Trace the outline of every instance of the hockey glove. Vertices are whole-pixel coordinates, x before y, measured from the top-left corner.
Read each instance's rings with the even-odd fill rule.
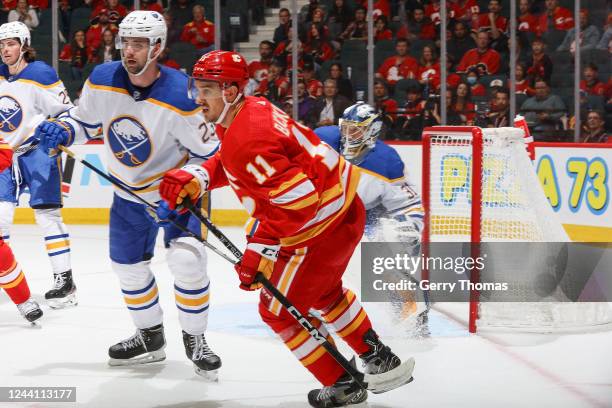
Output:
[[[248,243],[241,261],[235,265],[235,269],[238,274],[241,289],[249,291],[260,289],[262,285],[254,281],[258,272],[261,272],[268,280],[271,275],[280,250],[280,244],[276,241],[262,238],[250,237]]]
[[[177,209],[181,213],[187,211],[183,207],[186,197],[194,204],[203,194],[207,190],[209,181],[207,172],[202,167],[195,165],[187,165],[180,169],[174,169],[169,171],[165,174],[159,189],[162,199],[168,203],[169,209],[173,210]]]
[[[71,145],[74,140],[74,135],[75,133],[74,129],[70,123],[53,120],[45,120],[37,128],[35,132],[34,137],[39,140],[41,145],[47,153],[52,150],[57,149],[59,145],[67,146]]]
[[[167,202],[161,201],[158,206],[155,212],[155,220],[158,225],[162,226],[166,226],[170,224],[177,218],[178,214],[175,210],[170,209]]]

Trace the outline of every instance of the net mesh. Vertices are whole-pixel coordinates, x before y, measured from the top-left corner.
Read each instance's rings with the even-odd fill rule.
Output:
[[[540,183],[525,149],[522,130],[513,128],[482,129],[482,170],[479,176],[481,181],[481,242],[568,242],[569,238],[541,190]],[[430,163],[428,184],[430,189],[429,208],[429,242],[469,242],[471,238],[471,214],[472,204],[471,189],[473,138],[472,131],[445,129],[438,131],[430,131]],[[503,298],[489,298],[490,302],[480,302],[478,325],[479,329],[490,327],[510,328],[515,327],[533,331],[543,331],[610,323],[612,319],[612,313],[607,303],[503,302]],[[534,288],[534,277],[507,266],[495,269],[506,271],[500,281],[509,282],[511,287],[517,289],[512,295],[513,299],[528,299]],[[494,247],[486,253],[497,259],[504,259],[503,253],[496,256]],[[535,265],[543,260],[534,258]],[[488,280],[497,278],[488,276]]]

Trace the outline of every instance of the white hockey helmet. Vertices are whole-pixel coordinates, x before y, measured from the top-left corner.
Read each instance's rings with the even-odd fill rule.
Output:
[[[24,47],[30,46],[31,42],[31,38],[30,31],[27,26],[23,23],[19,21],[15,21],[0,25],[0,41],[6,39],[12,38],[16,38],[20,40],[21,48],[20,57],[14,65],[18,65],[21,61],[23,57],[24,52]]]
[[[159,12],[151,11],[138,10],[130,13],[123,19],[119,25],[119,30],[116,39],[116,49],[123,49],[122,38],[149,38],[149,52],[146,63],[142,70],[137,75],[141,75],[152,61],[164,50],[166,44],[167,32],[167,27],[163,17]],[[158,52],[154,55],[154,45],[159,43],[160,47]],[[125,65],[122,51],[122,64]]]

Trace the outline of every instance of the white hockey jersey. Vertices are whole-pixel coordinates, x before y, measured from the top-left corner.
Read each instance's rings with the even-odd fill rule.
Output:
[[[30,62],[18,75],[10,75],[8,66],[4,65],[0,67],[0,136],[15,150],[24,145],[31,142],[31,137],[39,124],[50,116],[54,117],[73,106],[62,82],[53,68],[41,61]]]
[[[187,76],[182,72],[160,65],[160,76],[149,88],[134,87],[120,62],[111,62],[97,66],[85,83],[78,105],[61,116],[60,120],[70,122],[76,131],[76,142],[83,142],[95,136],[96,130],[101,127],[104,140],[109,174],[118,182],[149,201],[159,201],[158,187],[164,174],[171,169],[183,166],[189,161],[200,162],[212,156],[218,148],[219,142],[211,127],[206,125],[201,110],[187,95]],[[116,193],[125,199],[137,201],[117,188]]]

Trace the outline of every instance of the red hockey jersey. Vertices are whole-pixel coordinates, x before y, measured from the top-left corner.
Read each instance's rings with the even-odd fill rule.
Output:
[[[278,239],[284,247],[301,247],[323,238],[340,221],[355,198],[359,177],[359,171],[319,138],[312,130],[294,121],[282,111],[263,98],[246,97],[246,102],[227,129],[217,125],[217,134],[222,142],[220,149],[214,157],[203,164],[210,177],[210,189],[221,187],[229,184],[250,215],[260,221],[255,236],[271,239]]]
[[[484,53],[480,53],[478,49],[474,48],[465,53],[456,69],[457,73],[462,73],[467,72],[474,67],[478,69],[480,76],[485,75],[493,75],[498,72],[500,65],[500,56],[498,52],[492,49],[488,49]]]
[[[0,173],[12,165],[12,158],[13,152],[11,147],[0,137]]]

